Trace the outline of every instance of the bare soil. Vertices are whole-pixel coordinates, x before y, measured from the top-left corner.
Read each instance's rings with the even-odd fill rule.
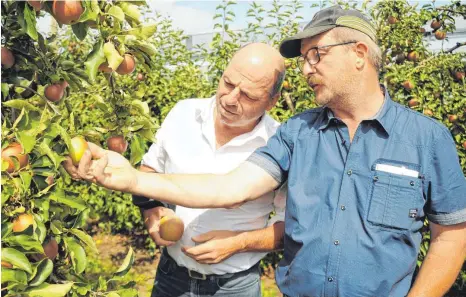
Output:
[[[130,245],[135,253],[135,260],[130,273],[136,276],[135,280],[137,284],[137,289],[140,297],[149,297],[152,289],[156,270],[159,260],[160,254],[158,251],[153,255],[143,247],[141,238],[118,234],[110,234],[96,233],[93,237],[96,243],[99,253],[98,258],[102,263],[106,263],[115,269],[120,265],[127,253]],[[275,283],[274,276],[274,269],[271,267],[263,271],[262,280],[262,293],[263,297],[277,297],[282,296]]]

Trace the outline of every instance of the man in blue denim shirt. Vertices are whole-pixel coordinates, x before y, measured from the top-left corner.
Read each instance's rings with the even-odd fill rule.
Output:
[[[223,175],[162,175],[137,171],[120,155],[91,145],[78,166],[79,176],[112,189],[130,192],[169,203],[191,207],[233,207],[254,199],[288,181],[288,195],[285,218],[285,242],[284,257],[277,268],[276,280],[281,291],[287,296],[378,297],[431,297],[442,296],[452,285],[463,263],[466,253],[466,181],[462,172],[453,140],[448,130],[438,122],[393,102],[378,81],[378,69],[380,65],[380,51],[375,42],[375,31],[366,17],[359,12],[334,6],[318,12],[302,32],[283,41],[279,49],[284,57],[298,57],[299,64],[316,96],[316,102],[322,106],[294,116],[281,126],[265,147],[260,148],[244,163],[230,173]],[[412,281],[421,239],[420,230],[426,217],[430,220],[431,244],[426,258],[412,287]]]

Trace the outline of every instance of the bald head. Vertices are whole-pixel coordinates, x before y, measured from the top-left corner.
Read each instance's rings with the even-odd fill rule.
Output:
[[[273,79],[273,86],[271,92],[271,97],[274,97],[279,91],[285,75],[285,70],[284,59],[279,52],[279,51],[271,46],[264,43],[250,43],[237,51],[227,67],[234,67],[246,74],[253,72],[264,79]]]
[[[232,61],[239,60],[250,65],[260,67],[266,67],[271,66],[278,70],[284,70],[284,60],[279,51],[271,46],[264,43],[250,43],[238,50],[233,57]]]

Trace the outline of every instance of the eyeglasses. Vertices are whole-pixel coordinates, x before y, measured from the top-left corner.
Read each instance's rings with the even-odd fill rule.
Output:
[[[304,66],[306,62],[306,60],[309,65],[314,65],[318,63],[320,60],[320,56],[319,49],[327,48],[337,46],[350,44],[358,42],[353,40],[354,41],[349,41],[341,43],[333,44],[317,47],[313,47],[308,50],[305,55],[299,56],[297,59],[297,63],[300,70],[303,71]]]

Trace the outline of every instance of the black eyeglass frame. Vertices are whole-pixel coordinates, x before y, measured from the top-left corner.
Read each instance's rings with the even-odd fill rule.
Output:
[[[315,65],[320,62],[320,56],[319,49],[327,48],[337,46],[350,44],[359,42],[355,40],[351,40],[351,41],[321,46],[315,47],[310,48],[305,54],[305,55],[298,56],[296,59],[298,67],[301,71],[303,70],[304,66],[304,61],[306,61],[310,66]],[[315,50],[316,52],[317,60],[315,63],[311,63],[311,62],[308,58],[308,54],[311,50]]]

